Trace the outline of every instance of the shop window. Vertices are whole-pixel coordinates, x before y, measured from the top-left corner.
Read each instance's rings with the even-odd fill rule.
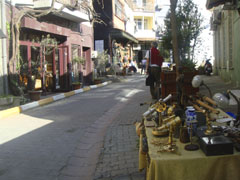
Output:
[[[22,45],[20,45],[20,51],[19,66],[21,66],[27,64],[28,64],[27,48],[27,46],[23,45]]]
[[[27,82],[28,68],[28,59],[27,50],[27,46],[23,45],[20,45],[19,49],[20,51],[20,56],[17,68],[17,70],[21,71],[20,72],[20,81],[26,86],[27,86]]]
[[[31,71],[39,70],[37,71],[41,72],[41,65],[40,56],[41,58],[40,53],[40,47],[31,47]],[[41,78],[40,76],[40,72],[36,78]]]
[[[78,61],[77,61],[81,55],[80,54],[80,46],[78,45],[72,45],[71,52],[72,64],[73,78],[73,82],[76,81],[80,80],[79,79],[79,70],[80,66],[79,68],[80,65]]]

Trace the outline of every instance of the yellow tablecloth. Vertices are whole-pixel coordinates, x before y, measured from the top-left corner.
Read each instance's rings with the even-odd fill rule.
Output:
[[[178,154],[167,152],[156,152],[159,150],[159,146],[157,146],[151,143],[153,141],[157,141],[159,138],[154,137],[152,134],[152,128],[146,128],[146,134],[148,142],[149,151],[148,154],[151,161],[147,162],[146,154],[145,156],[139,152],[139,169],[147,168],[147,180],[240,180],[240,153],[236,151],[233,155],[211,156],[205,156],[201,149],[194,151],[188,151],[184,150],[185,144],[180,143],[179,140],[175,140],[178,147]],[[140,142],[140,150],[142,144]]]

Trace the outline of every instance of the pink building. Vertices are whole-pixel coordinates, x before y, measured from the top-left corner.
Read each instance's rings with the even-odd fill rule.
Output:
[[[40,62],[39,68],[42,70],[41,73],[42,88],[44,82],[47,82],[47,91],[66,91],[71,90],[71,85],[73,81],[81,81],[85,84],[91,84],[92,82],[93,63],[91,59],[91,52],[93,49],[93,28],[89,21],[89,17],[86,11],[75,5],[79,1],[67,0],[56,0],[53,6],[53,9],[58,11],[36,18],[24,17],[21,22],[20,39],[20,60],[27,63],[30,70],[32,62]],[[46,54],[46,50],[41,47],[40,43],[37,39],[41,40],[42,38],[48,36],[57,40],[57,46],[55,45],[52,51]],[[52,0],[46,0],[44,1],[38,0],[32,2],[31,8],[36,9],[45,9],[51,7],[52,3]],[[83,57],[86,61],[81,64],[72,62],[78,57]],[[14,16],[18,11],[19,4],[15,4],[12,10]],[[5,12],[10,12],[11,6],[9,5],[7,10]],[[10,13],[7,21],[11,22]],[[62,6],[66,6],[63,9]]]

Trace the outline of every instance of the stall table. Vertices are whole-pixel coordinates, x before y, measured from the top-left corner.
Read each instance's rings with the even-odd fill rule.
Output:
[[[148,153],[145,155],[141,153],[141,149],[142,143],[140,141],[139,161],[139,170],[146,168],[146,179],[149,180],[240,180],[240,153],[235,151],[232,155],[211,156],[207,156],[203,153],[201,149],[194,151],[187,151],[183,148],[186,144],[179,143],[179,139],[175,139],[178,149],[177,153],[165,152],[158,152],[160,147],[152,143],[152,142],[156,141],[167,142],[167,137],[163,138],[156,137],[152,135],[152,127],[145,127],[145,129],[148,145]],[[142,140],[142,134],[139,139]]]

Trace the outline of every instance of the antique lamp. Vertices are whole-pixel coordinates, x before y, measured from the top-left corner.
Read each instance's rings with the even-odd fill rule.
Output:
[[[202,76],[197,75],[193,77],[192,82],[192,86],[195,88],[197,88],[201,86],[205,86],[207,89],[209,93],[210,97],[212,97],[212,93],[210,89],[204,82],[201,77]]]
[[[237,110],[236,121],[236,125],[238,126],[240,122],[240,102],[236,95],[230,90],[229,91],[228,89],[227,94],[217,93],[213,96],[214,101],[216,101],[219,107],[225,107],[229,105],[230,99],[230,95],[236,100],[237,104]]]

